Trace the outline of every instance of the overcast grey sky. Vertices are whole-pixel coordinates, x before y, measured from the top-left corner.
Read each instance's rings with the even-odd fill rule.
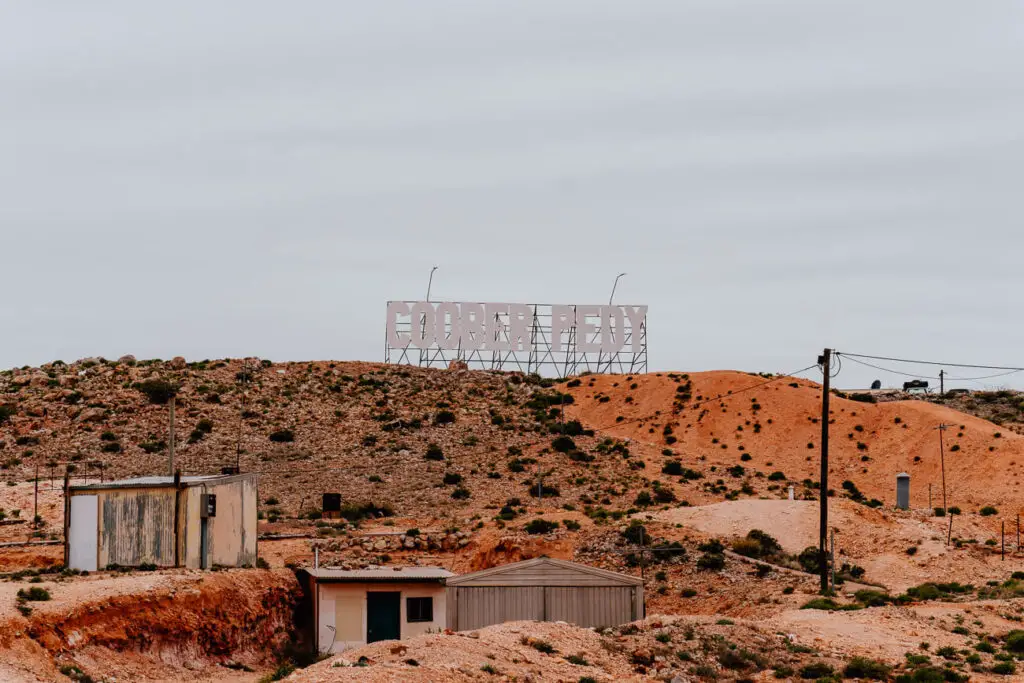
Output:
[[[202,359],[253,354],[278,360],[383,358],[385,300],[422,298],[431,264],[438,264],[434,299],[601,304],[621,270],[617,302],[649,304],[651,368],[789,371],[810,364],[825,345],[849,351],[1000,364],[1024,364],[1024,323],[1019,312],[1024,174],[1024,4],[1007,0],[867,2],[690,0],[611,2],[332,2],[6,3],[0,10],[0,212],[3,248],[0,368],[96,355]],[[839,386],[900,378],[846,364]]]

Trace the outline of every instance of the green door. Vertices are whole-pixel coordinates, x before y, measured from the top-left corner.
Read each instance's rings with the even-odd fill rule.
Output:
[[[400,640],[400,592],[367,592],[367,643],[385,640]]]

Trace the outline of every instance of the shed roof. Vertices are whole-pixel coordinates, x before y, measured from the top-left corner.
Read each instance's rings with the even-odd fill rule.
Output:
[[[311,568],[303,570],[318,581],[323,583],[364,582],[437,582],[442,583],[450,577],[455,577],[454,573],[439,567],[397,567],[386,568],[351,570],[324,568]]]
[[[71,486],[71,491],[103,490],[121,488],[147,488],[170,487],[174,485],[174,478],[170,476],[150,476],[144,477],[129,478],[96,483]],[[253,474],[240,474],[238,475],[198,475],[182,476],[180,480],[181,485],[186,487],[204,484],[216,484],[229,483],[234,480],[239,480],[257,476]]]
[[[639,586],[643,583],[641,578],[576,563],[545,557],[540,557],[459,576],[447,581],[447,586]]]

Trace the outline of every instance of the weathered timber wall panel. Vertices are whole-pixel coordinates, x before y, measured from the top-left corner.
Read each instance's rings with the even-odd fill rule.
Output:
[[[111,564],[130,566],[148,563],[164,566],[174,566],[174,497],[172,488],[137,489],[118,489],[99,492],[99,512],[100,542],[98,563],[99,569]]]

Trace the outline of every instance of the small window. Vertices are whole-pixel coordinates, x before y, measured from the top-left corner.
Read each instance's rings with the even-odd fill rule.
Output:
[[[407,620],[409,623],[418,622],[429,622],[433,621],[433,597],[418,597],[416,598],[407,598]]]

